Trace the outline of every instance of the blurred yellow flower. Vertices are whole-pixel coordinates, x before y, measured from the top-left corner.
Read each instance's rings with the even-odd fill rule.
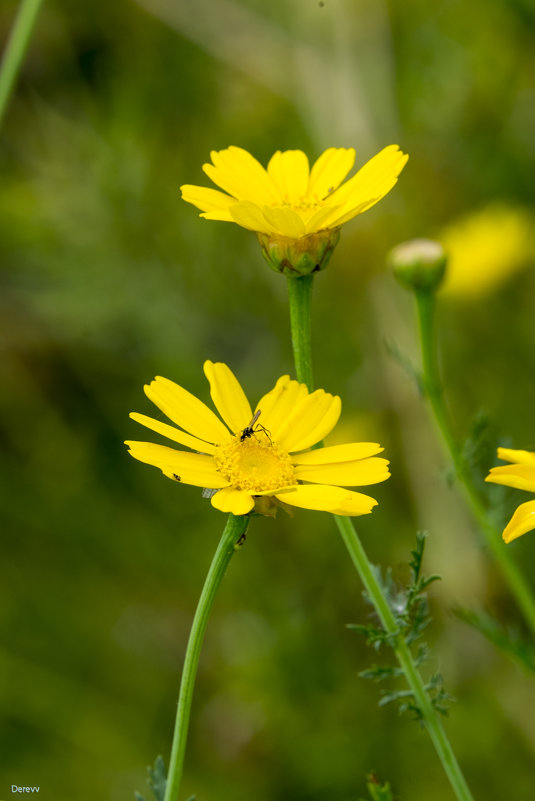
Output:
[[[485,480],[491,482],[529,491],[535,492],[535,453],[523,450],[516,450],[504,448],[498,448],[498,457],[503,460],[512,463],[507,465],[492,468]],[[522,503],[516,510],[503,533],[503,538],[506,544],[535,528],[535,500]]]
[[[214,490],[211,500],[212,505],[223,512],[244,515],[256,508],[257,512],[268,513],[276,500],[288,505],[344,515],[368,514],[377,503],[372,497],[344,488],[374,484],[388,479],[388,460],[375,456],[383,450],[377,443],[352,443],[308,450],[330,432],[337,423],[341,409],[340,398],[320,390],[310,393],[305,385],[284,376],[279,379],[274,388],[259,401],[254,413],[238,381],[227,365],[205,361],[204,372],[209,382],[212,400],[224,423],[205,404],[183,388],[166,378],[158,377],[144,388],[147,396],[178,428],[138,413],[129,416],[150,429],[192,450],[187,451],[147,442],[127,441],[131,455],[142,462],[158,467],[166,476],[177,481]]]
[[[187,184],[181,187],[183,199],[201,209],[204,218],[233,222],[252,231],[297,239],[322,231],[336,228],[374,205],[392,189],[408,158],[395,144],[386,147],[370,160],[352,178],[340,186],[355,163],[355,149],[329,148],[320,156],[311,169],[306,154],[300,150],[278,151],[270,159],[267,170],[248,152],[240,147],[232,146],[224,150],[211,152],[212,164],[203,164],[203,170],[222,191]]]
[[[535,239],[533,233],[533,220],[528,213],[520,209],[503,205],[491,205],[461,219],[444,229],[438,237],[449,258],[445,278],[440,291],[452,297],[475,298],[495,290],[526,265],[535,254]]]

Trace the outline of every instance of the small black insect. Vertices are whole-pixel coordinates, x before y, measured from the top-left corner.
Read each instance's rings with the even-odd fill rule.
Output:
[[[254,428],[253,428],[261,413],[261,410],[257,410],[252,419],[250,423],[245,427],[241,433],[240,438],[241,443],[246,439],[250,437],[254,434]]]
[[[262,425],[259,422],[256,426],[256,430],[254,427],[261,413],[261,409],[257,410],[249,424],[245,427],[241,433],[240,438],[240,442],[242,442],[254,435],[256,431],[263,431],[270,441],[271,442],[270,432]]]
[[[181,482],[181,478],[178,474],[174,473],[172,475],[173,479],[177,481],[177,482]]]

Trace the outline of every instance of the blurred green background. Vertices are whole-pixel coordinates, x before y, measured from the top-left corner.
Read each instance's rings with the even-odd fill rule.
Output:
[[[385,145],[397,142],[411,157],[397,187],[379,205],[346,226],[330,267],[315,280],[313,344],[318,385],[343,396],[339,440],[380,440],[392,462],[392,480],[373,489],[380,506],[357,523],[372,561],[392,566],[396,580],[405,582],[416,529],[429,530],[426,570],[444,576],[431,590],[433,655],[426,674],[439,670],[457,700],[445,724],[476,800],[529,801],[533,798],[534,681],[452,614],[454,605],[487,609],[508,627],[522,629],[513,601],[482,549],[462,501],[445,477],[446,464],[418,391],[390,351],[417,362],[412,301],[383,269],[388,248],[412,236],[432,236],[496,205],[522,220],[521,246],[505,251],[493,287],[478,284],[477,243],[463,243],[472,292],[445,292],[440,311],[441,352],[449,399],[459,437],[465,437],[476,414],[488,416],[479,475],[494,463],[497,443],[535,450],[535,280],[531,227],[535,170],[535,7],[532,0],[328,0],[94,0],[46,0],[0,137],[0,248],[2,253],[0,403],[2,513],[0,797],[8,798],[12,785],[40,785],[43,801],[122,801],[145,789],[145,768],[159,752],[168,758],[180,671],[188,631],[200,589],[224,520],[194,488],[177,485],[126,455],[123,439],[146,438],[127,412],[154,413],[141,389],[156,373],[170,377],[208,402],[203,359],[224,360],[236,372],[253,402],[291,368],[285,281],[267,268],[253,235],[229,224],[206,222],[178,196],[181,183],[210,184],[200,169],[212,150],[240,144],[265,163],[276,149],[303,148],[313,160],[328,146],[356,147],[359,165]],[[329,515],[298,510],[293,518],[254,520],[245,545],[235,557],[216,603],[201,661],[183,787],[202,801],[354,801],[365,796],[365,774],[372,769],[391,783],[401,801],[452,801],[452,793],[425,732],[391,707],[378,709],[379,689],[357,675],[377,658],[345,624],[369,619],[359,583]],[[535,585],[535,539],[533,533],[509,547]],[[1,37],[6,38],[18,4],[9,0],[0,12]],[[492,222],[483,237],[493,255],[506,235]],[[505,516],[528,496],[512,491],[505,496]]]

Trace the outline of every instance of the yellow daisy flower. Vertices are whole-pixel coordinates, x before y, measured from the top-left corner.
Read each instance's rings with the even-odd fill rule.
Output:
[[[515,275],[532,262],[535,254],[535,238],[533,232],[533,216],[523,209],[502,204],[491,204],[456,221],[443,230],[439,238],[448,256],[448,267],[442,289],[443,294],[452,298],[477,299],[496,291]]]
[[[224,150],[211,152],[212,164],[203,164],[203,170],[213,182],[224,191],[191,185],[181,186],[183,199],[199,208],[204,218],[232,222],[257,233],[268,261],[277,271],[305,274],[325,266],[338,240],[340,226],[374,205],[392,189],[408,158],[396,145],[390,145],[378,153],[347,181],[342,183],[355,163],[354,148],[328,148],[310,169],[307,155],[300,150],[278,151],[271,157],[266,170],[249,152],[234,145]]]
[[[183,483],[214,490],[211,500],[212,505],[223,512],[244,515],[254,510],[267,514],[277,501],[293,506],[345,515],[368,514],[377,503],[373,498],[344,487],[375,484],[389,478],[388,461],[375,456],[383,450],[377,443],[352,443],[308,450],[332,431],[342,411],[340,398],[320,390],[310,393],[305,385],[283,375],[273,389],[260,400],[254,413],[240,384],[227,365],[205,361],[204,371],[210,385],[211,398],[222,419],[191,393],[166,378],[157,377],[144,388],[147,396],[176,426],[136,413],[129,416],[150,429],[190,449],[186,451],[148,442],[128,441],[129,451],[134,458],[159,468],[167,477]]]
[[[535,453],[523,450],[516,450],[504,448],[498,448],[498,457],[503,460],[512,463],[507,465],[492,468],[485,480],[491,482],[529,491],[535,492]],[[504,542],[508,543],[528,532],[535,529],[535,500],[522,503],[516,510],[503,533]]]

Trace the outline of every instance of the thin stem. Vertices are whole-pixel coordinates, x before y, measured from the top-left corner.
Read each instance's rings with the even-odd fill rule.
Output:
[[[21,0],[18,13],[5,49],[0,68],[0,125],[1,125],[14,84],[21,65],[24,58],[42,0]]]
[[[474,482],[453,431],[445,402],[438,364],[434,321],[435,313],[435,296],[433,292],[423,290],[415,292],[418,314],[424,388],[438,428],[445,446],[451,457],[463,494],[480,528],[486,543],[493,555],[533,634],[535,635],[535,599],[528,583],[514,561],[511,553],[503,543],[500,532],[492,523]]]
[[[236,547],[237,542],[246,532],[249,520],[249,516],[235,516],[230,514],[211,564],[199,599],[188,642],[180,686],[177,712],[164,801],[177,801],[182,775],[194,686],[200,653],[209,617],[216,594]]]
[[[313,377],[311,353],[311,294],[313,282],[313,275],[297,277],[288,277],[288,289],[292,344],[297,380],[308,385],[309,391],[313,390]]]
[[[381,584],[374,571],[350,518],[334,515],[335,521],[351,559],[385,630],[392,635],[395,654],[420,711],[421,715],[449,781],[458,801],[474,801],[441,722],[432,704],[424,683],[411,652],[399,630]],[[295,283],[304,279],[288,279],[290,299],[290,313],[295,367],[297,379],[307,384],[309,391],[313,391],[310,325],[311,289]]]

